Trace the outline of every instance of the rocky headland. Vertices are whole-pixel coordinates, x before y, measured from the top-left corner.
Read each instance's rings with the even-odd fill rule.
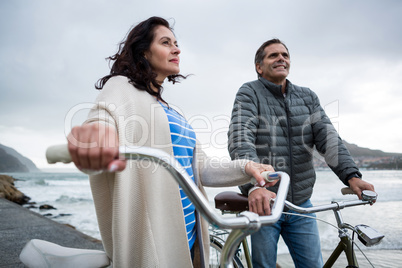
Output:
[[[10,176],[6,175],[1,175],[0,173],[0,198],[4,198],[17,204],[22,205],[26,204],[30,201],[30,197],[27,196],[16,188],[14,183],[16,179]]]
[[[40,171],[32,161],[28,158],[22,155],[12,148],[6,146],[2,144],[0,144],[0,172],[38,172]]]

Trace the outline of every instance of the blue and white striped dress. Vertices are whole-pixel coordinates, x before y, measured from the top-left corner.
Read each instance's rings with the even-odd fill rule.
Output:
[[[193,129],[186,119],[173,109],[169,108],[162,103],[160,103],[164,109],[168,118],[174,154],[176,160],[182,165],[194,182],[194,177],[192,168],[193,154],[196,142],[196,137]],[[185,220],[187,236],[190,250],[194,244],[196,238],[195,217],[195,208],[180,186],[181,201],[183,208]]]

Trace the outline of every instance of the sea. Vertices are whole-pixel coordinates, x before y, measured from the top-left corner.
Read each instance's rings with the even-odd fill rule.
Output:
[[[44,172],[28,173],[5,173],[17,179],[15,185],[18,189],[31,198],[32,204],[29,209],[60,223],[72,225],[78,230],[94,238],[101,239],[98,228],[94,206],[88,179],[86,175],[75,170],[45,170]],[[397,254],[395,267],[402,267],[402,171],[388,170],[362,170],[363,178],[374,185],[378,196],[377,202],[372,206],[368,205],[353,207],[342,210],[342,214],[344,221],[352,225],[362,224],[370,226],[385,236],[381,243],[367,248],[359,241],[355,244],[364,251],[379,250],[378,252],[392,252]],[[318,170],[314,192],[311,200],[314,205],[328,204],[332,201],[344,201],[358,198],[352,195],[343,196],[339,190],[344,186],[331,170]],[[322,251],[334,250],[338,242],[338,230],[331,225],[336,225],[333,211],[317,213],[318,223],[320,234]],[[238,187],[229,187],[225,188],[205,188],[212,208],[214,196],[220,192],[231,190],[239,192]],[[281,239],[278,248],[278,254],[288,254],[288,249]],[[39,209],[39,205],[52,205],[55,209],[47,210]],[[371,261],[375,264],[377,256],[381,258],[380,254],[370,254]]]

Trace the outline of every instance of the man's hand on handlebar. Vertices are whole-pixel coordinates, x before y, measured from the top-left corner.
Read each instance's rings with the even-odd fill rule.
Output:
[[[270,191],[265,188],[261,188],[251,192],[249,196],[248,195],[249,209],[250,211],[256,213],[261,216],[271,215],[271,199],[276,198],[276,194],[275,193]]]
[[[113,127],[98,123],[92,123],[90,124],[86,124],[79,126],[73,128],[67,138],[68,142],[68,149],[72,160],[79,170],[84,170],[99,171],[106,170],[110,172],[125,170],[126,162],[118,159],[119,153],[119,144],[117,132]]]
[[[359,178],[354,177],[350,179],[349,178],[348,184],[349,182],[349,186],[352,190],[358,197],[361,201],[362,197],[362,191],[365,190],[369,190],[375,192],[374,187],[371,183],[366,182]],[[376,201],[372,202],[375,203],[375,202]]]
[[[275,172],[274,168],[270,165],[258,163],[251,161],[245,166],[245,172],[256,179],[258,185],[262,187],[251,192],[248,198],[249,204],[249,210],[262,216],[269,215],[271,214],[271,202],[270,204],[271,199],[276,197],[276,194],[268,190],[264,187],[269,187],[275,185],[278,180],[275,180],[267,183],[261,173],[268,171],[271,172]]]

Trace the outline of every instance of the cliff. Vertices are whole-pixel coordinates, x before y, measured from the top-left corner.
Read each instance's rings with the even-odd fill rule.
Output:
[[[23,156],[15,150],[9,147],[0,144],[0,172],[38,172],[40,171],[31,160]]]

